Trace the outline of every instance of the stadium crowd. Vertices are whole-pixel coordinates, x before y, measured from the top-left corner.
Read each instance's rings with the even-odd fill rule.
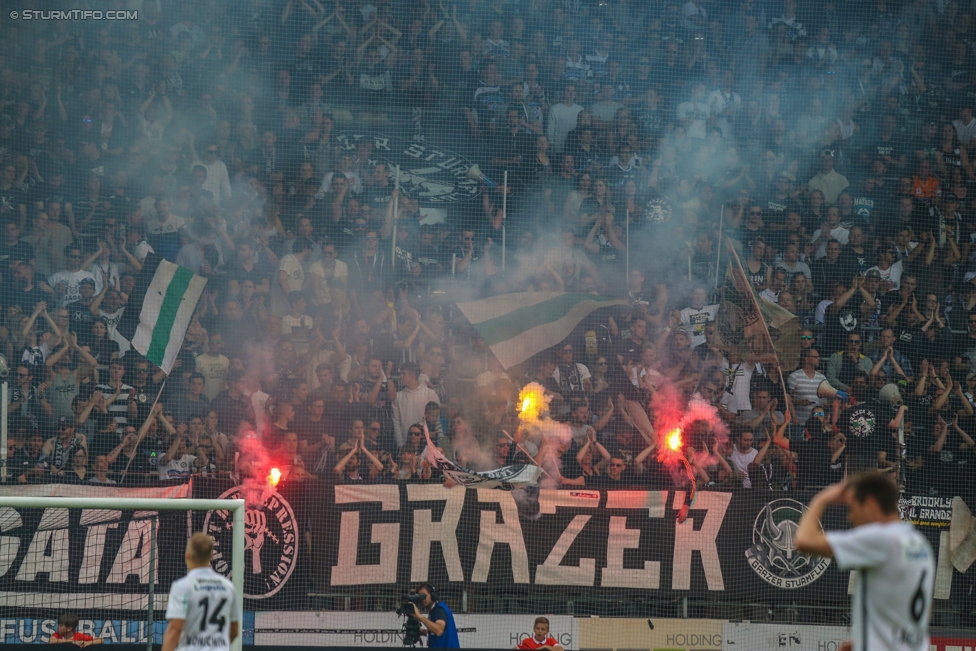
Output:
[[[855,466],[889,468],[918,493],[956,495],[972,467],[976,360],[976,171],[968,153],[976,135],[973,7],[953,0],[661,2],[263,0],[160,3],[144,0],[135,21],[4,21],[0,27],[1,351],[10,363],[10,481],[136,484],[247,472],[239,452],[257,439],[290,481],[443,481],[424,459],[423,419],[447,458],[478,471],[538,460],[563,487],[668,486],[672,480],[656,460],[650,401],[665,383],[714,403],[734,435],[727,444],[705,430],[689,436],[702,486],[777,490],[825,485]],[[628,303],[593,311],[566,341],[518,368],[504,369],[454,303],[524,291],[578,292],[621,297]],[[209,279],[170,378],[135,352],[117,329],[143,264],[152,253]],[[764,368],[716,346],[716,316],[727,263],[725,238],[731,239],[757,292],[798,316],[804,328],[798,368]],[[573,440],[529,440],[517,427],[518,390],[532,380],[552,394],[551,416],[568,424]],[[854,398],[844,405],[817,397],[823,379]],[[481,165],[480,182],[445,172],[464,160]],[[454,153],[451,164],[431,161],[435,146]],[[91,0],[92,8],[122,8],[123,2]]]

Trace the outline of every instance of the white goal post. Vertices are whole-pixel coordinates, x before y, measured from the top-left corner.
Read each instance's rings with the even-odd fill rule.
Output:
[[[50,509],[48,508],[162,511],[231,511],[233,515],[231,578],[243,612],[245,532],[245,501],[241,499],[176,499],[154,498],[116,498],[0,496],[0,507]],[[239,634],[232,646],[232,651],[241,651],[243,639],[243,620]]]

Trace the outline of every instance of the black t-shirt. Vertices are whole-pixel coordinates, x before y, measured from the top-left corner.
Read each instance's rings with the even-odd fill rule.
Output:
[[[865,302],[863,297],[858,290],[851,297],[837,312],[831,313],[829,306],[825,318],[825,336],[828,350],[843,350],[846,346],[848,334],[859,332],[858,328],[861,324],[861,313],[860,306]]]
[[[17,305],[21,307],[23,313],[28,314],[32,313],[34,308],[38,302],[45,301],[50,301],[53,305],[53,296],[46,293],[35,285],[31,290],[26,290],[21,286],[11,287],[6,283],[0,293],[3,298],[3,304],[6,306]]]
[[[952,356],[962,358],[963,363],[968,364],[972,361],[976,361],[976,338],[969,337],[968,333],[963,333],[956,336],[952,346]]]
[[[830,462],[832,453],[825,439],[807,440],[803,439],[790,441],[790,450],[798,454],[797,467],[800,488],[818,487],[830,485],[829,477],[830,473]]]
[[[909,321],[907,317],[911,312],[911,306],[909,303],[901,312],[892,328],[896,338],[894,348],[900,352],[907,355],[911,354],[912,350],[912,344],[915,333],[915,328]],[[889,291],[882,299],[881,314],[883,319],[894,308],[901,303],[902,297],[898,291]]]
[[[13,246],[6,243],[0,246],[0,269],[6,269],[11,261],[18,261],[27,262],[35,258],[33,246],[29,243],[19,239]]]
[[[891,418],[890,410],[882,405],[878,400],[872,399],[846,408],[841,414],[838,421],[839,430],[847,437],[847,450],[850,455],[861,457],[875,457],[880,449],[884,441],[884,437],[889,436],[887,425]]]
[[[90,305],[85,305],[79,301],[73,301],[65,305],[65,309],[68,309],[72,332],[78,333],[80,344],[87,345],[91,340],[91,326],[94,321],[94,317],[91,312]]]

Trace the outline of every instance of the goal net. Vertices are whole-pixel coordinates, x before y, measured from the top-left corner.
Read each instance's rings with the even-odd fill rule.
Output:
[[[67,614],[78,616],[77,633],[102,639],[106,643],[160,645],[164,631],[169,585],[187,572],[182,554],[197,519],[220,518],[224,525],[215,536],[214,568],[232,579],[232,566],[241,574],[244,568],[234,566],[234,512],[243,510],[243,502],[184,499],[187,486],[171,489],[130,491],[120,496],[118,489],[89,489],[82,498],[66,486],[59,497],[37,497],[38,491],[9,490],[0,499],[3,573],[0,582],[0,611],[3,615],[3,643],[47,643],[58,629],[60,617]],[[243,526],[237,528],[237,543],[243,548]],[[35,495],[10,496],[19,492]]]

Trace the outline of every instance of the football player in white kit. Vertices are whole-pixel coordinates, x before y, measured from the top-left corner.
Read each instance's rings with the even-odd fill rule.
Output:
[[[166,615],[168,626],[163,640],[162,651],[214,651],[222,649],[229,651],[231,642],[239,635],[241,616],[238,600],[233,585],[229,580],[212,570],[213,542],[209,536],[201,532],[193,534],[186,547],[185,558],[188,572],[185,577],[174,582],[170,590]]]
[[[839,570],[856,572],[852,602],[852,639],[843,644],[843,651],[929,651],[928,625],[934,587],[935,567],[934,554],[927,540],[911,523],[902,521],[898,509],[899,489],[891,477],[874,470],[854,476],[847,482],[826,488],[813,498],[801,519],[795,541],[797,550],[835,559]],[[854,527],[848,530],[823,533],[819,522],[826,506],[836,503],[846,504],[849,510],[848,518]]]

